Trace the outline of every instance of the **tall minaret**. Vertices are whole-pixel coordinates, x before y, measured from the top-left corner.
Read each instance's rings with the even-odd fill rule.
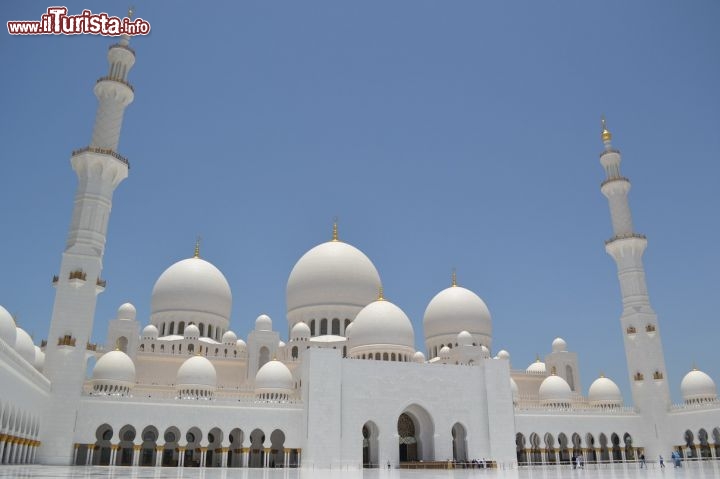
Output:
[[[667,450],[672,445],[663,443],[667,409],[671,404],[660,332],[656,315],[650,304],[642,258],[647,242],[646,237],[634,231],[628,199],[631,182],[620,174],[621,153],[611,146],[612,135],[602,119],[602,138],[604,149],[600,156],[600,161],[606,173],[606,177],[601,186],[602,193],[608,198],[614,235],[606,243],[606,251],[616,261],[623,305],[623,311],[620,319],[634,404],[646,420],[647,430],[643,438],[636,438],[636,445],[646,447],[646,456],[653,457]]]
[[[127,177],[129,164],[117,151],[125,107],[135,99],[133,89],[126,77],[135,61],[134,51],[129,46],[129,36],[123,36],[117,44],[111,46],[108,53],[109,73],[97,81],[94,91],[99,103],[90,145],[72,153],[71,164],[78,177],[72,219],[59,273],[53,280],[56,292],[46,351],[45,374],[51,382],[51,397],[42,422],[39,461],[45,464],[70,464],[73,457],[73,437],[79,400],[85,376],[87,354],[86,349],[91,336],[96,305],[96,295],[104,290],[105,281],[101,279],[102,262],[113,193],[120,182]]]

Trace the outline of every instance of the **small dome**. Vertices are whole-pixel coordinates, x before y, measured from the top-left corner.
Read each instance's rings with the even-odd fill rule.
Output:
[[[539,357],[535,362],[531,363],[526,369],[527,374],[528,373],[537,374],[545,374],[546,372],[546,366],[544,362],[540,361]]]
[[[136,318],[136,308],[130,303],[124,303],[118,308],[117,315],[117,320],[127,320],[134,321]]]
[[[451,286],[438,293],[429,303],[424,313],[423,324],[426,340],[445,335],[455,335],[462,331],[467,331],[484,344],[490,344],[492,333],[491,315],[484,301],[475,293],[465,288],[458,286]]]
[[[38,371],[42,372],[42,371],[44,367],[45,357],[45,353],[41,350],[39,346],[35,345],[37,346],[34,346],[35,352],[35,359],[33,363],[33,365]]]
[[[194,388],[201,389],[215,389],[217,382],[217,376],[215,368],[211,362],[203,356],[197,355],[189,358],[182,364],[178,370],[176,378],[176,387],[179,389],[190,389]]]
[[[512,394],[513,399],[516,400],[519,394],[519,389],[517,384],[511,376],[510,381],[510,383]]]
[[[345,329],[345,337],[349,339],[350,339],[351,329],[352,331],[353,325],[354,323],[351,322]]]
[[[0,339],[4,340],[6,344],[12,347],[15,345],[16,337],[16,325],[14,320],[12,316],[4,307],[0,306]]]
[[[555,375],[551,375],[544,379],[539,388],[539,398],[542,405],[566,405],[570,403],[572,396],[572,392],[567,382],[562,377]]]
[[[157,339],[159,335],[159,332],[156,326],[150,324],[146,326],[145,327],[142,332],[142,337],[145,339]]]
[[[377,293],[381,284],[380,277],[375,267],[368,257],[358,249],[342,241],[329,241],[316,246],[303,255],[293,267],[287,283],[286,294],[288,315],[298,309],[323,305],[339,305],[363,307],[377,298]]]
[[[717,396],[715,383],[711,377],[702,371],[695,368],[686,374],[682,379],[680,387],[683,399],[686,403],[697,402],[702,402],[715,400]]]
[[[306,323],[301,321],[301,322],[296,323],[293,327],[291,331],[291,341],[302,340],[306,340],[310,338],[311,332],[309,327]]]
[[[445,360],[450,358],[451,353],[451,349],[447,346],[443,346],[440,350],[439,352],[439,356],[440,358]]]
[[[623,402],[622,394],[617,384],[608,378],[601,376],[592,383],[588,392],[588,399],[591,405],[596,406],[621,406]]]
[[[199,328],[194,324],[190,324],[185,327],[184,332],[184,339],[191,340],[196,340],[198,339],[200,335]]]
[[[233,331],[229,330],[223,334],[222,339],[222,343],[229,346],[235,346],[238,340],[237,336]]]
[[[414,349],[414,333],[412,325],[406,314],[397,306],[386,300],[376,300],[365,307],[359,312],[353,323],[352,336],[352,347],[375,345],[390,345],[403,346]]]
[[[241,351],[245,351],[247,347],[245,340],[239,339],[236,342],[236,347]]]
[[[482,356],[486,358],[489,358],[490,356],[490,351],[485,345],[481,345],[480,348],[481,348]]]
[[[558,337],[553,340],[552,345],[552,351],[555,353],[562,352],[566,352],[567,350],[567,344],[565,340],[559,337]]]
[[[23,330],[22,328],[16,327],[16,338],[14,348],[18,354],[29,363],[32,364],[35,362],[35,351],[33,342],[31,338],[28,333]]]
[[[272,331],[272,321],[270,317],[265,314],[261,314],[263,315],[258,316],[255,322],[255,331]]]
[[[418,351],[414,353],[413,357],[413,361],[417,363],[423,363],[426,361],[426,357],[425,356],[421,351]]]
[[[284,341],[280,340],[278,343],[278,348],[281,349],[286,347],[286,343]]]
[[[471,334],[467,331],[462,330],[459,334],[458,334],[456,339],[458,346],[472,346],[473,344],[473,338]]]
[[[136,372],[134,364],[131,358],[125,353],[119,350],[115,350],[103,354],[98,360],[93,369],[92,375],[92,379],[95,384],[112,385],[128,387],[132,387],[135,382]]]
[[[281,362],[277,360],[271,360],[264,364],[257,372],[255,380],[255,394],[268,393],[288,393],[292,391],[293,387],[293,379],[292,374],[288,368]]]
[[[232,296],[229,284],[223,274],[212,264],[198,257],[194,257],[177,262],[164,271],[155,283],[152,293],[151,304],[151,316],[161,313],[172,313],[176,315],[180,313],[204,313],[213,317],[217,317],[227,325],[230,315],[232,303]]]
[[[510,353],[505,350],[501,350],[497,353],[496,358],[497,359],[510,360]]]

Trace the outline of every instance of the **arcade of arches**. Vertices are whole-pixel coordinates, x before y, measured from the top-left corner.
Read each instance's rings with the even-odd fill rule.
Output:
[[[254,429],[248,434],[240,428],[234,428],[227,435],[217,427],[211,429],[205,434],[197,427],[193,427],[182,433],[178,428],[173,426],[161,431],[153,425],[140,429],[128,424],[124,426],[116,433],[110,425],[104,424],[96,428],[96,442],[88,444],[75,444],[73,464],[78,465],[105,465],[171,467],[245,467],[257,468],[299,467],[301,463],[301,448],[285,448],[285,434],[279,429],[272,431],[268,438],[261,429]]]

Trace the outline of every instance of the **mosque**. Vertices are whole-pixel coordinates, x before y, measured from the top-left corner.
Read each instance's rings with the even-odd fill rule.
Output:
[[[688,372],[679,385],[684,403],[672,405],[658,321],[649,301],[642,258],[647,238],[634,230],[628,200],[630,181],[620,173],[621,154],[611,143],[611,134],[603,121],[600,161],[606,175],[601,188],[609,203],[613,232],[605,247],[617,265],[623,309],[620,319],[632,396],[625,399],[611,378],[597,377],[585,392],[581,387],[577,355],[561,337],[553,340],[550,353],[523,369],[515,369],[507,351],[492,352],[492,316],[481,297],[453,281],[429,302],[423,317],[424,351],[415,350],[417,333],[404,311],[383,297],[381,277],[373,263],[362,251],[340,239],[336,225],[330,239],[306,252],[290,270],[286,292],[288,339],[270,317],[261,314],[245,340],[230,330],[231,288],[220,270],[202,258],[197,245],[193,256],[169,266],[153,285],[150,318],[138,318],[133,304],[120,304],[103,347],[90,344],[97,296],[106,287],[100,273],[114,189],[128,176],[128,161],[117,152],[124,110],[135,98],[128,76],[136,56],[126,36],[108,51],[109,71],[93,88],[99,103],[90,145],[72,153],[71,165],[79,177],[71,222],[59,273],[53,279],[55,298],[47,341],[37,345],[4,308],[0,306],[0,459],[2,464],[105,465],[137,465],[155,467],[255,467],[352,468],[443,464],[476,459],[502,465],[559,464],[581,454],[586,462],[622,462],[678,451],[685,457],[712,459],[720,458],[720,405],[713,380],[699,369]],[[90,378],[85,375],[90,358],[97,358]]]

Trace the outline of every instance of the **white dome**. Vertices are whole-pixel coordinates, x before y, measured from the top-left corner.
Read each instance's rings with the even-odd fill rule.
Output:
[[[215,389],[217,382],[217,376],[215,368],[211,362],[203,356],[197,355],[189,358],[182,364],[178,370],[176,378],[176,387],[179,389],[188,389],[192,388],[203,389]]]
[[[377,298],[377,293],[381,285],[380,277],[375,267],[368,257],[358,249],[341,241],[329,241],[312,248],[300,258],[291,271],[287,284],[286,295],[288,313],[298,308],[326,305],[344,305],[363,307]]]
[[[472,346],[473,342],[473,338],[471,334],[467,331],[462,330],[457,336],[456,341],[459,347],[460,346]]]
[[[242,351],[246,350],[247,346],[245,341],[241,339],[238,339],[236,342],[236,346],[238,349],[238,350]]]
[[[350,324],[349,323],[345,329],[345,337],[349,339],[350,339],[350,335],[353,325],[352,321]]]
[[[189,313],[206,313],[228,322],[232,303],[232,295],[228,282],[222,273],[212,264],[202,259],[194,257],[177,262],[164,271],[154,285],[151,302],[151,314],[184,312]]]
[[[551,375],[544,379],[539,388],[539,398],[542,405],[557,404],[569,404],[572,396],[572,392],[569,385],[562,377],[555,375]]]
[[[23,330],[22,328],[16,327],[16,337],[15,341],[14,348],[18,354],[30,364],[34,364],[35,360],[35,351],[33,342],[31,338],[28,333]]]
[[[33,364],[33,365],[38,371],[42,372],[42,371],[44,367],[45,357],[45,353],[41,350],[39,346],[35,345],[37,346],[34,346],[35,354],[35,358]]]
[[[117,315],[117,319],[122,320],[130,320],[132,321],[136,319],[136,308],[130,303],[124,303],[118,308]]]
[[[537,374],[545,374],[546,372],[546,366],[544,362],[540,361],[540,359],[537,359],[536,361],[532,363],[526,368],[526,372],[528,373]]]
[[[513,400],[517,399],[519,392],[519,388],[517,384],[511,376],[510,380],[510,384],[512,393]]]
[[[223,334],[222,339],[222,343],[229,346],[235,346],[238,340],[237,336],[233,331],[229,330]]]
[[[496,358],[497,359],[511,360],[510,359],[510,353],[505,350],[501,350],[497,353]]]
[[[588,392],[588,399],[591,405],[596,406],[619,406],[623,404],[623,398],[620,390],[616,383],[608,378],[601,376],[592,383]]]
[[[448,346],[444,346],[440,349],[439,353],[439,357],[442,359],[449,359],[451,354],[451,350]]]
[[[457,286],[451,286],[438,293],[429,303],[424,313],[423,324],[426,341],[438,336],[449,335],[455,335],[462,331],[467,331],[475,337],[481,337],[480,342],[490,344],[492,333],[491,315],[484,301],[475,293],[465,288]]]
[[[296,323],[293,327],[291,331],[291,340],[309,339],[311,334],[310,328],[306,323],[301,321],[301,322]]]
[[[278,348],[281,349],[286,347],[286,343],[284,341],[280,340],[278,343]]]
[[[93,381],[97,383],[119,385],[121,386],[132,387],[135,382],[136,372],[134,364],[131,358],[125,353],[119,350],[115,350],[103,354],[98,360],[93,369],[92,376]]]
[[[490,351],[485,345],[481,345],[481,351],[484,358],[489,358],[490,356]]]
[[[148,339],[157,339],[159,335],[159,332],[156,326],[150,324],[144,327],[142,333],[143,338]]]
[[[266,314],[262,314],[256,318],[255,325],[255,331],[272,331],[272,321],[270,317]]]
[[[684,376],[680,386],[682,397],[685,402],[693,402],[710,401],[716,399],[716,387],[712,378],[705,373],[697,369],[693,369]]]
[[[0,339],[4,340],[8,345],[12,347],[15,345],[16,337],[16,325],[14,320],[12,316],[4,307],[0,306]]]
[[[184,332],[184,339],[195,340],[193,339],[198,339],[200,334],[199,329],[195,324],[190,324],[185,327]]]
[[[394,345],[408,347],[414,349],[414,333],[412,325],[406,314],[397,306],[386,300],[376,300],[362,309],[355,318],[352,333],[352,347],[375,345]]]
[[[423,363],[426,361],[426,357],[425,356],[421,351],[418,351],[414,353],[413,357],[413,361],[419,363]]]
[[[262,393],[282,392],[287,393],[293,389],[293,379],[292,374],[288,368],[281,362],[277,360],[271,360],[264,364],[257,372],[255,380],[255,393]]]
[[[552,343],[552,351],[556,353],[559,352],[566,352],[567,350],[567,344],[565,340],[559,337],[557,337]]]

